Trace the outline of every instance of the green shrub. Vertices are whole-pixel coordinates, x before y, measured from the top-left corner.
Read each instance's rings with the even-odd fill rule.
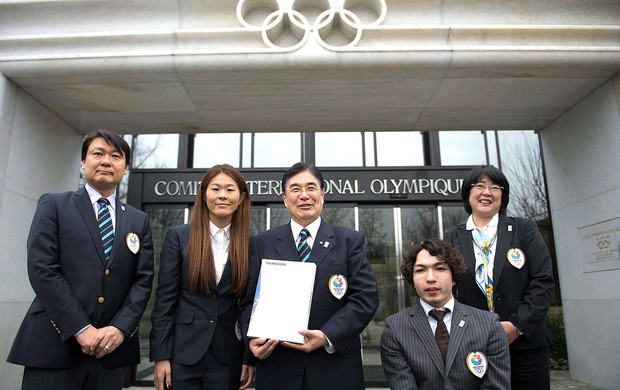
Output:
[[[563,317],[563,310],[561,306],[551,306],[546,316],[545,321],[551,336],[552,344],[550,347],[550,360],[551,370],[569,370],[566,343],[565,331]]]

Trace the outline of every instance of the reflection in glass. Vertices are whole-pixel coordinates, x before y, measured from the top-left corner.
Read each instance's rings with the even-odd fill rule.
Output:
[[[420,242],[424,239],[438,237],[437,212],[436,207],[432,206],[426,207],[405,207],[407,206],[401,208],[403,253],[406,253],[416,242]]]
[[[354,208],[350,207],[347,207],[343,205],[325,205],[321,214],[321,219],[330,224],[348,227],[354,230],[355,226]]]
[[[437,208],[433,206],[423,207],[408,207],[406,206],[401,208],[402,250],[404,256],[412,249],[414,244],[428,238],[439,237],[438,229],[437,212]],[[405,280],[404,283],[405,290],[404,294],[405,300],[405,308],[418,302],[418,298],[416,292],[409,282]],[[398,275],[401,276],[400,269],[400,264],[402,264],[402,259],[398,259]]]
[[[384,318],[398,311],[396,268],[397,264],[395,252],[394,212],[392,207],[367,207],[359,206],[359,230],[365,235],[367,247],[366,256],[370,262],[378,284],[379,300],[379,306],[372,321],[362,334],[365,377],[366,381],[384,381],[385,377],[381,368],[380,356],[380,339],[384,326]]]
[[[443,230],[444,232],[456,227],[461,224],[466,222],[466,221],[469,216],[462,205],[456,205],[452,206],[442,206],[441,211],[443,226]]]
[[[289,167],[297,162],[301,161],[301,137],[300,133],[257,133],[254,137],[254,167]]]
[[[146,212],[148,214],[150,223],[154,253],[154,278],[151,296],[144,314],[140,322],[139,331],[141,354],[141,363],[137,366],[136,375],[136,380],[146,380],[153,377],[153,363],[149,361],[149,335],[151,328],[151,315],[155,300],[155,295],[159,269],[161,249],[162,249],[165,236],[169,228],[184,223],[184,219],[185,207],[180,208],[169,208],[147,209]]]
[[[272,205],[270,211],[271,215],[270,222],[270,229],[290,222],[290,215],[284,205]]]
[[[363,166],[362,134],[358,132],[324,132],[322,133],[315,133],[315,145],[316,151],[315,153],[316,165],[320,167],[356,167]]]
[[[234,167],[239,167],[240,161],[240,139],[241,135],[238,133],[227,133],[223,134],[220,133],[216,134],[196,134],[194,141],[193,168],[211,168],[213,165],[226,163]]]
[[[508,206],[508,214],[527,218],[539,221],[546,219],[550,213],[547,200],[547,192],[544,178],[543,165],[538,135],[532,131],[503,131],[498,133],[499,143],[501,151],[501,168],[510,183],[510,200]]]
[[[424,152],[422,136],[420,132],[376,132],[377,154],[377,166],[424,166]]]
[[[440,152],[441,164],[445,166],[462,165],[481,165],[486,163],[486,155],[484,137],[483,133],[479,131],[439,131]]]
[[[133,145],[128,141],[132,147],[132,158],[131,169],[164,168],[177,168],[178,164],[178,158],[179,134],[145,134],[143,135],[137,135],[133,141]]]
[[[266,231],[266,220],[267,208],[259,206],[251,206],[250,227],[250,236]]]

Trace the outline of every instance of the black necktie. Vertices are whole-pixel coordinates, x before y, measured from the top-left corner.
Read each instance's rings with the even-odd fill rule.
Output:
[[[109,202],[106,198],[102,198],[97,201],[100,206],[98,214],[98,224],[103,246],[105,260],[107,265],[110,258],[114,236],[114,233],[111,215],[108,206]]]
[[[301,262],[304,262],[308,260],[311,251],[307,241],[309,234],[308,230],[304,228],[305,229],[302,229],[299,236],[300,236],[300,240],[297,249],[300,259]]]
[[[437,327],[435,333],[435,338],[444,361],[445,362],[446,357],[448,348],[449,334],[446,326],[443,319],[448,310],[444,311],[442,310],[434,309],[429,312],[430,316],[437,320]]]

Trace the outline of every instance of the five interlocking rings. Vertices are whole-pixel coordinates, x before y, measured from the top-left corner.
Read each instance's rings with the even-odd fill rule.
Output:
[[[603,237],[597,237],[595,241],[596,241],[596,244],[595,245],[600,249],[605,249],[610,247],[611,241],[610,236],[605,236]]]
[[[237,17],[243,26],[252,29],[259,29],[264,43],[270,48],[277,49],[295,50],[307,43],[310,35],[314,35],[317,42],[326,49],[335,51],[357,45],[365,27],[376,26],[382,22],[387,12],[385,0],[239,0],[237,7]]]

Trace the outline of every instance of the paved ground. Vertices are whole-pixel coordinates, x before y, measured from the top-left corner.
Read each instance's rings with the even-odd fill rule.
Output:
[[[597,390],[598,388],[576,381],[570,379],[569,371],[552,371],[551,374],[552,383],[551,384],[551,390]],[[154,387],[130,387],[129,390],[150,390],[154,389]],[[387,390],[387,388],[370,388],[367,390]]]

